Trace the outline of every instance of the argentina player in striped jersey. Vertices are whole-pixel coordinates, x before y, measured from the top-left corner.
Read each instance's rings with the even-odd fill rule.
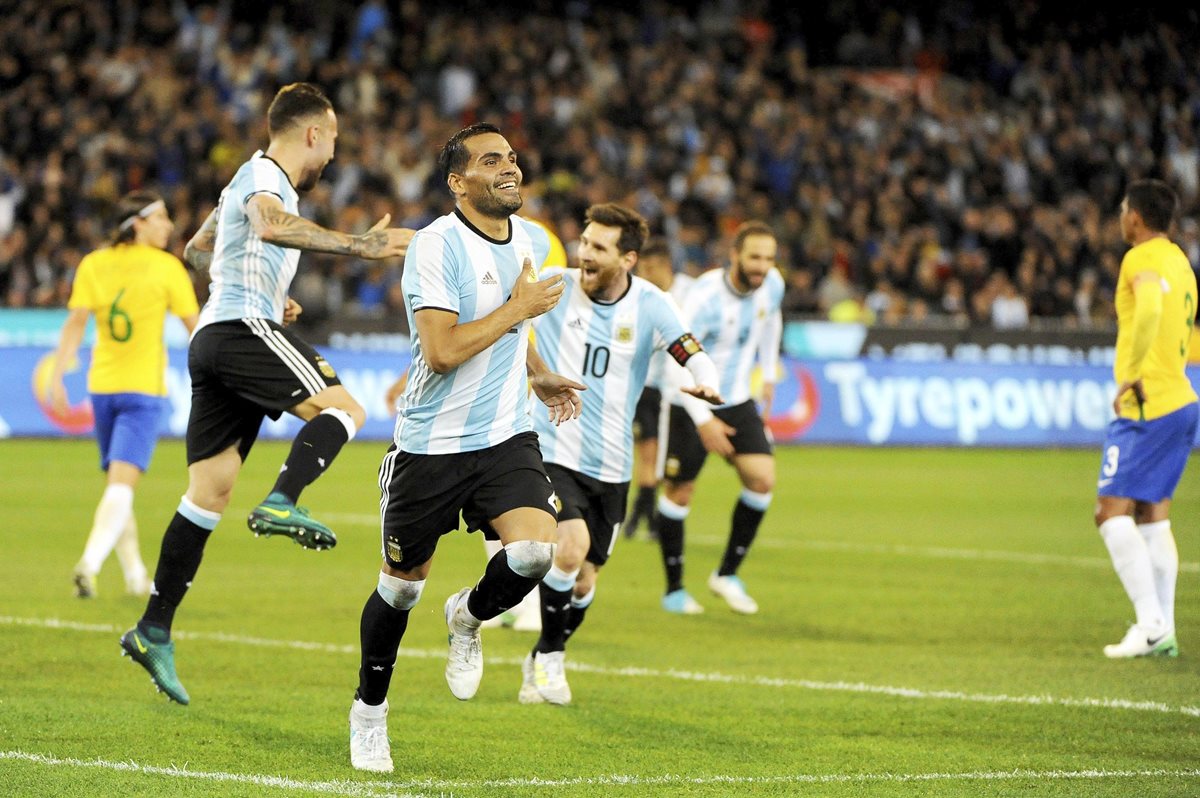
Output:
[[[630,512],[623,525],[624,537],[633,537],[641,521],[646,520],[650,539],[657,540],[657,530],[654,525],[654,513],[659,475],[657,471],[660,417],[662,409],[662,380],[668,357],[666,351],[659,351],[653,356],[645,385],[636,407],[633,420],[633,428],[637,457],[636,474],[637,490]],[[690,275],[674,271],[668,246],[664,239],[650,238],[639,254],[636,274],[670,295],[679,307],[685,307],[686,293],[695,279]]]
[[[529,387],[549,409],[547,417],[556,423],[578,417],[582,385],[550,372],[529,344],[530,320],[552,309],[563,295],[564,281],[557,274],[539,281],[534,264],[544,263],[551,244],[545,228],[514,214],[523,205],[517,154],[494,125],[479,122],[454,134],[439,153],[438,166],[455,200],[455,209],[416,233],[406,258],[402,283],[412,339],[412,363],[400,404],[394,443],[380,464],[382,563],[376,586],[363,607],[360,624],[361,654],[358,687],[349,715],[351,764],[358,769],[385,772],[394,769],[387,734],[387,697],[397,653],[411,611],[421,597],[440,537],[459,528],[460,513],[468,529],[497,534],[504,548],[489,560],[478,582],[451,595],[442,606],[450,641],[445,675],[453,696],[463,701],[475,696],[483,672],[480,624],[516,604],[537,585],[552,565],[556,527],[554,496],[532,425]]]
[[[217,206],[185,248],[185,260],[211,275],[210,295],[202,310],[187,353],[193,393],[186,435],[189,486],[166,530],[147,607],[139,623],[120,638],[122,650],[149,672],[158,689],[183,705],[190,700],[175,671],[170,631],[175,612],[197,573],[206,542],[230,500],[236,479],[266,417],[279,418],[285,411],[305,421],[268,497],[251,512],[247,523],[256,534],[281,534],[312,550],[330,548],[337,542],[332,532],[294,504],[304,488],[320,476],[365,421],[364,411],[339,381],[334,370],[316,350],[284,326],[297,317],[300,307],[286,296],[302,251],[350,255],[370,259],[398,258],[404,254],[413,231],[386,228],[390,215],[360,236],[331,231],[298,216],[298,193],[313,189],[334,154],[338,125],[331,103],[318,87],[303,82],[281,87],[267,110],[269,145],[241,166],[225,189]]]
[[[589,392],[578,424],[558,426],[540,415],[533,420],[559,504],[558,542],[553,565],[541,581],[542,634],[523,664],[519,702],[566,704],[572,699],[563,668],[566,640],[577,630],[595,595],[596,577],[610,555],[624,516],[633,459],[632,417],[653,354],[664,349],[694,377],[695,385],[682,389],[699,401],[722,402],[716,387],[718,373],[710,357],[696,344],[672,299],[650,283],[630,274],[647,234],[647,223],[633,210],[611,203],[590,206],[579,246],[580,268],[564,271],[565,297],[553,310],[535,320],[538,348],[549,369],[585,384]]]
[[[762,417],[751,396],[751,374],[756,362],[762,372],[762,406],[770,411],[782,332],[781,303],[785,284],[776,266],[777,241],[771,228],[760,222],[746,222],[736,230],[728,268],[703,273],[689,289],[686,312],[693,332],[714,360],[720,373],[720,390],[727,403],[713,409],[685,393],[668,390],[672,401],[666,439],[659,443],[665,481],[655,514],[668,587],[661,603],[666,611],[684,614],[702,613],[703,608],[683,587],[684,526],[697,477],[709,452],[720,455],[735,467],[743,488],[733,514],[729,539],[721,564],[708,578],[708,587],[736,612],[750,615],[758,611],[757,603],[747,593],[737,574],[769,505],[775,480],[773,449]],[[679,370],[668,363],[668,376],[682,377]]]

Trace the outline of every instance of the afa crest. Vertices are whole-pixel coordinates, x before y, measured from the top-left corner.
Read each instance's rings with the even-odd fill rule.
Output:
[[[328,379],[336,378],[336,374],[335,370],[331,364],[321,356],[318,356],[316,362],[318,368],[322,375]]]
[[[632,343],[634,336],[634,330],[632,325],[618,325],[616,332],[616,340],[620,343]]]
[[[402,561],[403,553],[402,548],[396,540],[390,537],[388,537],[386,541],[386,549],[389,560],[398,563]]]

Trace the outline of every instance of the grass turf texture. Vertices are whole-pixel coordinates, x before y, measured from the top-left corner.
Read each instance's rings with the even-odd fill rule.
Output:
[[[730,468],[712,460],[701,478],[688,528],[687,585],[708,611],[699,617],[671,617],[657,608],[663,581],[657,547],[643,540],[619,540],[586,623],[567,653],[573,706],[518,706],[519,663],[535,636],[506,630],[484,631],[486,673],[476,699],[459,703],[445,686],[443,599],[482,573],[482,543],[461,532],[444,537],[422,601],[412,614],[392,684],[390,730],[397,771],[389,776],[358,773],[349,767],[346,716],[356,683],[358,612],[374,585],[379,555],[376,471],[383,444],[353,443],[302,500],[339,534],[335,551],[309,552],[281,538],[255,539],[243,524],[246,513],[267,491],[287,450],[277,442],[257,445],[177,620],[177,667],[193,703],[182,708],[155,694],[145,672],[118,657],[117,636],[140,616],[143,601],[123,596],[119,564],[109,559],[94,600],[73,599],[70,579],[102,488],[93,445],[85,441],[0,441],[0,508],[4,525],[0,583],[0,793],[25,796],[172,795],[676,796],[781,795],[1200,795],[1200,595],[1197,590],[1200,471],[1185,474],[1173,512],[1184,568],[1178,588],[1179,659],[1111,662],[1101,655],[1101,645],[1119,640],[1133,615],[1090,520],[1098,453],[794,448],[780,450],[774,503],[741,574],[762,609],[757,617],[736,616],[705,589],[704,578],[719,560],[737,487]],[[161,533],[185,486],[182,444],[164,441],[135,498],[144,554],[153,569]],[[1086,705],[1085,699],[1118,699],[1132,706]]]

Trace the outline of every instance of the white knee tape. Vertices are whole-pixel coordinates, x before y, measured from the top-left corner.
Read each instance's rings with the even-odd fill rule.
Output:
[[[425,585],[425,580],[415,581],[404,580],[381,572],[379,578],[376,591],[384,601],[397,610],[410,610],[419,601]]]
[[[523,540],[507,544],[504,549],[509,567],[518,574],[529,578],[542,579],[550,569],[553,564],[555,544],[528,540]]]
[[[348,436],[347,442],[354,439],[357,429],[354,420],[348,412],[340,408],[334,407],[330,407],[322,410],[319,414],[323,415],[327,414],[332,416],[342,423],[347,432]]]

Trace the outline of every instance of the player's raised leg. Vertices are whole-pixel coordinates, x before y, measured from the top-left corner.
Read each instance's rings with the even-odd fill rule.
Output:
[[[307,548],[324,549],[336,546],[336,538],[327,526],[309,516],[307,510],[296,505],[302,491],[325,472],[345,444],[350,441],[365,422],[365,412],[341,384],[328,386],[289,411],[306,421],[294,440],[288,456],[270,493],[249,515],[248,526],[258,535],[286,535]]]

